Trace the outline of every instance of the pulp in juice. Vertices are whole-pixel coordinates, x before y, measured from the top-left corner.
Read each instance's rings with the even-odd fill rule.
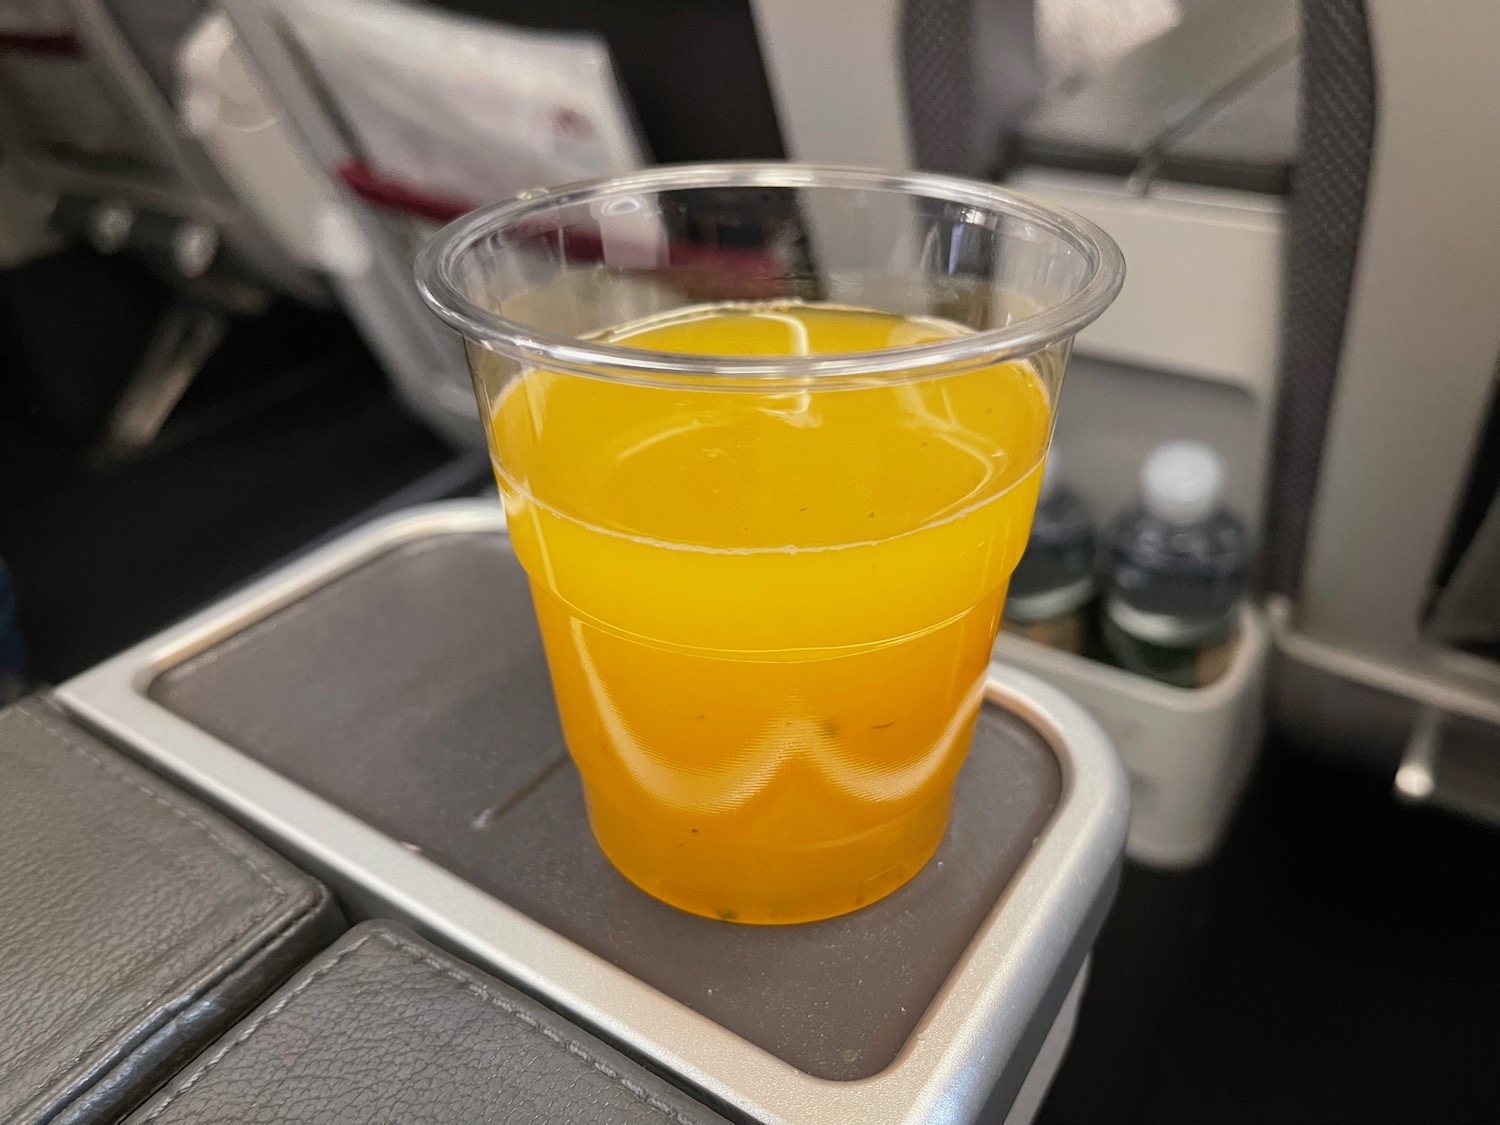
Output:
[[[647,892],[694,913],[747,923],[798,922],[839,915],[888,894],[918,871],[941,842],[956,773],[967,750],[1010,572],[1026,543],[1053,413],[1048,394],[1030,362],[1002,362],[928,379],[896,371],[852,386],[781,382],[763,389],[709,377],[691,385],[648,385],[546,370],[524,371],[494,404],[492,446],[514,546],[529,575],[567,742],[583,778],[594,833],[617,869]],[[782,356],[861,352],[943,340],[966,331],[953,323],[847,307],[789,303],[700,306],[618,328],[603,337],[614,343],[677,354]]]

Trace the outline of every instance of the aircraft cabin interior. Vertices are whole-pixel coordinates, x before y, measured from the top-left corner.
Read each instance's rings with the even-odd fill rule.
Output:
[[[1500,1113],[1500,483],[1500,4],[1455,0],[0,0],[0,1122],[34,1125],[423,1122],[610,1125],[1494,1125]]]

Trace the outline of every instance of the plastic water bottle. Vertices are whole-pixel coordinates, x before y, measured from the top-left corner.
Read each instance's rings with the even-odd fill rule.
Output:
[[[1003,618],[1005,629],[1053,647],[1083,653],[1088,637],[1088,609],[1096,594],[1096,537],[1093,519],[1080,497],[1062,479],[1055,451],[1048,457],[1027,549],[1011,577]]]
[[[1232,653],[1247,580],[1247,540],[1244,525],[1223,506],[1224,468],[1220,455],[1203,443],[1180,440],[1154,448],[1142,470],[1140,500],[1120,516],[1111,529],[1102,636],[1109,655],[1121,667],[1182,688],[1206,686],[1225,671]]]

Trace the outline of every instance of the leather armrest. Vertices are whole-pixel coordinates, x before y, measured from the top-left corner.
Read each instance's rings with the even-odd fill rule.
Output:
[[[238,828],[78,728],[46,701],[33,696],[0,713],[0,1037],[0,1119],[9,1122],[98,1122],[114,1120],[148,1095],[338,933],[344,924],[329,892]]]
[[[299,1125],[352,1122],[532,1122],[625,1125],[725,1125],[722,1118],[554,1012],[386,921],[361,924],[310,964],[245,1022],[233,1029],[131,1117],[126,1125],[186,1125],[233,1120],[241,1125],[280,1123],[294,1105]]]

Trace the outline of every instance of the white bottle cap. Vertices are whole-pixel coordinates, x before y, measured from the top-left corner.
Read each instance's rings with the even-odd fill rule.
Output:
[[[1194,441],[1174,441],[1157,446],[1148,456],[1141,474],[1142,500],[1147,511],[1168,522],[1180,525],[1195,523],[1205,518],[1219,506],[1224,484],[1224,467],[1221,457],[1209,445]]]

